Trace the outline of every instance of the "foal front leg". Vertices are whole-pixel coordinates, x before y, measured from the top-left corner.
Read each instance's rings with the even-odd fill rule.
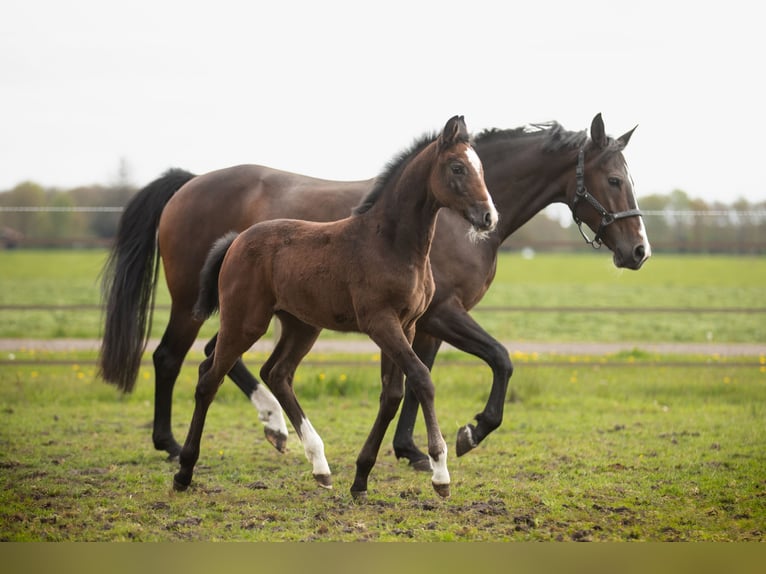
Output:
[[[447,447],[439,427],[434,406],[435,389],[427,367],[420,361],[410,345],[413,333],[412,329],[407,338],[398,322],[378,320],[369,334],[381,349],[385,361],[383,365],[383,388],[379,412],[370,434],[360,454],[357,465],[357,473],[351,494],[365,492],[368,476],[378,452],[383,437],[401,399],[403,393],[402,372],[406,376],[422,407],[427,431],[429,456],[433,470],[432,484],[439,496],[446,497],[450,495],[450,478],[447,466]],[[390,363],[395,364],[398,370],[394,369]]]

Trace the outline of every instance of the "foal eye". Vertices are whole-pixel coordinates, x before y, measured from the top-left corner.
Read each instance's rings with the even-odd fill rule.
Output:
[[[608,179],[608,183],[611,185],[616,187],[620,185],[621,181],[619,178],[615,177],[609,177]]]
[[[451,170],[454,175],[461,175],[465,174],[465,167],[461,164],[452,164],[451,166]]]

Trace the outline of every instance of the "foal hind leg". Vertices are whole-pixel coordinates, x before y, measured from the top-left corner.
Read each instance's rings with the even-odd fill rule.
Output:
[[[226,374],[240,355],[256,340],[266,331],[265,326],[261,332],[255,331],[255,339],[251,339],[238,331],[231,340],[224,337],[219,338],[214,352],[201,363],[199,370],[199,378],[195,391],[195,405],[187,437],[179,457],[180,468],[174,476],[173,483],[174,490],[185,491],[191,482],[193,471],[200,454],[200,443],[207,413]]]
[[[262,384],[252,375],[244,364],[240,357],[235,363],[228,375],[237,386],[248,398],[258,412],[258,417],[264,425],[265,438],[280,452],[285,453],[288,431],[280,404],[268,389],[266,385]],[[217,334],[205,346],[205,355],[210,357],[215,347]]]
[[[261,377],[270,388],[282,406],[302,443],[306,457],[312,465],[312,473],[318,484],[324,488],[332,488],[331,472],[325,456],[323,441],[311,424],[302,409],[294,392],[293,385],[294,374],[301,361],[313,346],[321,330],[309,325],[286,313],[278,313],[282,328],[280,338],[273,352],[260,371]]]

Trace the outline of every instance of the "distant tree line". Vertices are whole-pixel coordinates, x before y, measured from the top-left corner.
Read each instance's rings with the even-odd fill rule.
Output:
[[[132,184],[123,181],[111,186],[94,185],[65,190],[45,188],[33,182],[24,182],[9,190],[0,192],[0,247],[43,247],[108,246],[115,234],[121,209],[138,190]],[[650,241],[655,251],[691,253],[733,253],[766,254],[766,201],[754,203],[739,199],[729,204],[694,199],[680,189],[667,194],[658,194],[641,197],[640,204]],[[565,226],[543,212],[535,217],[509,238],[505,245],[506,249],[567,250],[581,249],[582,239],[573,223]]]

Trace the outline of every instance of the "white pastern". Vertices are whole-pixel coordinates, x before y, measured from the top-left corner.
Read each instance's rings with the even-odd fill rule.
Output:
[[[314,475],[327,476],[331,474],[328,462],[325,457],[323,441],[313,427],[308,419],[304,418],[300,426],[299,432],[306,456],[309,461],[312,465]]]
[[[450,476],[447,467],[447,449],[446,444],[444,444],[442,454],[435,459],[429,455],[433,471],[432,478],[432,483],[436,485],[445,485],[450,484]]]
[[[257,411],[259,420],[261,420],[267,428],[287,436],[288,430],[280,404],[270,391],[263,384],[259,384],[254,392],[251,394],[250,399]]]

